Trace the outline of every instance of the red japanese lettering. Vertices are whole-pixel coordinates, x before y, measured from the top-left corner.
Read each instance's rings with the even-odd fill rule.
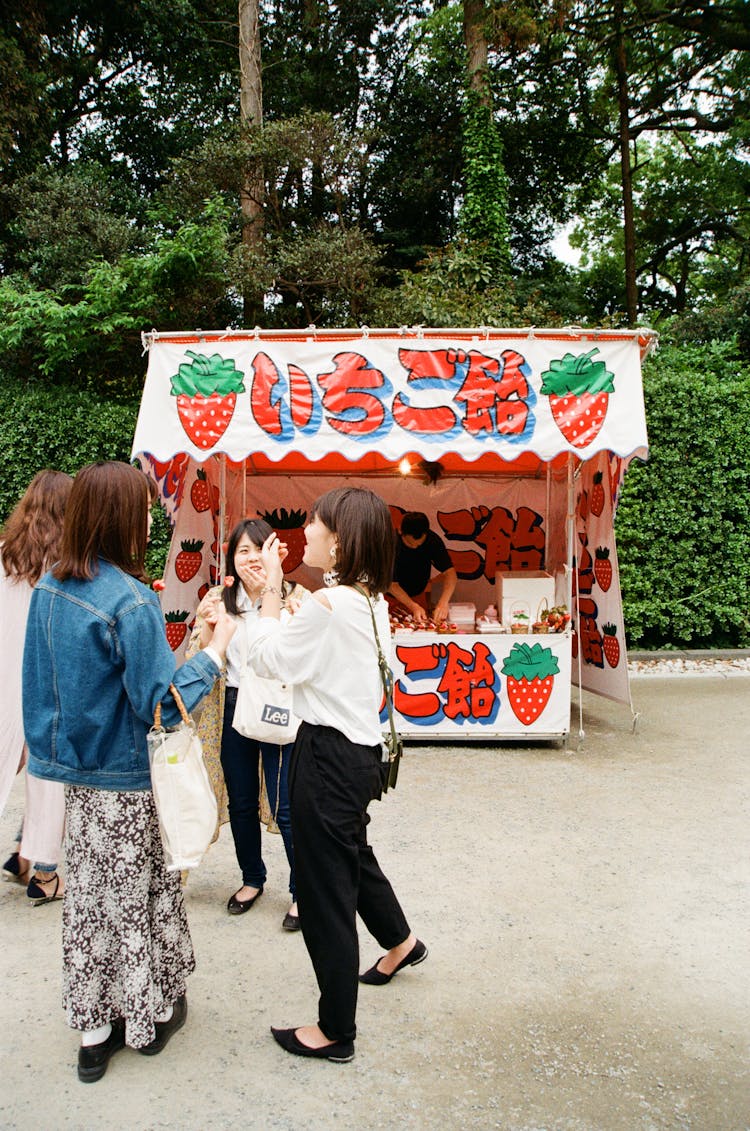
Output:
[[[603,652],[603,639],[598,629],[597,622],[598,609],[596,604],[591,598],[581,597],[578,602],[578,607],[580,626],[580,646],[582,658],[586,663],[600,668],[604,667]]]
[[[441,700],[435,692],[415,693],[407,691],[400,680],[396,680],[394,687],[394,707],[402,716],[417,719],[433,719],[441,709]],[[432,644],[415,646],[396,646],[396,656],[403,666],[405,674],[418,674],[435,670],[438,665],[438,657]]]
[[[466,431],[473,435],[481,434],[515,436],[522,435],[526,426],[529,411],[526,399],[529,395],[529,385],[521,370],[526,364],[525,359],[515,351],[505,349],[498,360],[473,350],[468,355],[469,365],[461,387],[454,400],[465,405],[463,424]]]
[[[310,422],[313,416],[315,405],[311,381],[305,371],[291,362],[288,368],[289,375],[290,397],[289,403],[292,422],[297,428],[304,429]]]
[[[462,350],[417,350],[399,349],[399,360],[408,372],[407,383],[422,388],[436,388],[443,389],[447,399],[451,400],[456,379],[456,364],[465,363],[466,355]],[[454,409],[447,404],[420,408],[411,405],[399,392],[394,398],[392,408],[393,418],[400,427],[409,432],[418,432],[429,435],[440,435],[451,432],[457,426],[457,415]]]
[[[251,412],[258,426],[269,435],[280,435],[283,429],[281,417],[281,398],[277,386],[281,381],[281,376],[276,365],[265,352],[259,352],[255,357],[252,364],[253,377],[251,387]]]
[[[541,570],[544,564],[545,548],[545,536],[542,526],[542,518],[538,513],[527,507],[522,506],[517,510],[513,532],[511,538],[510,570]]]
[[[484,643],[478,641],[473,644],[473,650],[466,649],[453,642],[445,644],[441,643],[434,646],[438,657],[446,662],[437,690],[445,696],[443,711],[446,717],[452,719],[459,717],[477,719],[487,718],[491,713],[496,699],[494,687],[497,678],[494,667],[489,660],[490,650]]]
[[[574,560],[574,592],[582,594],[588,594],[592,592],[594,582],[593,561],[587,546],[588,538],[586,533],[579,532],[578,537],[581,544],[581,550],[577,562]]]
[[[324,409],[328,414],[327,421],[336,431],[355,436],[363,436],[377,433],[384,423],[386,412],[381,399],[366,390],[386,388],[386,380],[382,372],[372,366],[363,355],[352,352],[341,352],[333,358],[335,367],[332,371],[318,375],[318,381],[324,392],[322,400]]]
[[[543,569],[545,550],[545,537],[540,514],[526,507],[520,507],[514,516],[508,508],[480,506],[453,512],[438,512],[438,520],[446,537],[458,541],[473,541],[483,549],[484,556],[475,551],[450,549],[451,558],[459,576],[467,580],[479,578],[483,574],[491,583],[499,570]]]

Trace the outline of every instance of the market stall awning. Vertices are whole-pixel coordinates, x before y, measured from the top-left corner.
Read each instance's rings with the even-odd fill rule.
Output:
[[[545,466],[568,463],[569,454],[583,461],[604,450],[624,458],[647,455],[647,439],[640,362],[656,340],[652,332],[569,329],[353,330],[321,331],[239,331],[148,334],[149,366],[133,444],[133,456],[146,455],[164,463],[182,452],[200,462],[220,454],[257,472],[388,474],[401,461],[441,463],[441,473],[538,474]]]

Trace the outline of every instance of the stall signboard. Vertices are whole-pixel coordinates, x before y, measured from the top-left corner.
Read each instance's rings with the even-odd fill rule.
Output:
[[[613,519],[620,485],[630,458],[648,453],[639,361],[652,337],[629,332],[491,330],[411,331],[311,331],[148,335],[149,365],[132,451],[156,480],[174,527],[162,598],[170,645],[182,656],[199,599],[223,574],[222,544],[238,518],[262,514],[290,548],[285,573],[313,589],[321,582],[303,566],[304,529],[314,498],[343,482],[369,486],[387,501],[397,530],[406,510],[422,510],[445,543],[460,580],[454,600],[472,602],[480,613],[496,599],[496,579],[506,573],[552,574],[556,603],[579,604],[573,632],[533,636],[397,632],[392,651],[399,729],[408,737],[554,736],[568,731],[571,681],[627,703],[629,696]],[[533,698],[533,707],[524,708],[524,694]]]

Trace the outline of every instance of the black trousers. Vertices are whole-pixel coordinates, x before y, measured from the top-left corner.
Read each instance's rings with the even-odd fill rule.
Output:
[[[290,804],[296,864],[297,895],[302,931],[320,989],[318,1026],[330,1041],[354,1040],[359,968],[359,952],[356,918],[358,912],[369,931],[386,951],[403,942],[409,935],[409,926],[392,888],[366,840],[367,804],[380,794],[380,749],[354,744],[335,729],[302,723],[293,749],[289,774]]]

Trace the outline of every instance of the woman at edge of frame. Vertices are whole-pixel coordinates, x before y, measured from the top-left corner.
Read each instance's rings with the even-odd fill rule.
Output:
[[[67,884],[63,902],[63,1003],[70,1027],[81,1032],[77,1077],[87,1084],[103,1077],[111,1056],[127,1044],[146,1055],[158,1054],[187,1018],[186,979],[196,967],[178,873],[166,870],[151,784],[147,737],[157,703],[161,703],[164,726],[178,725],[181,717],[168,687],[174,683],[189,711],[210,689],[219,675],[235,626],[222,610],[209,646],[176,669],[157,596],[145,585],[144,559],[151,517],[149,484],[144,473],[123,462],[100,462],[81,468],[74,481],[66,510],[59,562],[39,580],[31,599],[23,660],[23,714],[29,752],[28,773],[65,784]]]
[[[249,658],[258,673],[292,683],[294,710],[301,722],[290,763],[289,788],[301,927],[320,990],[317,1023],[289,1029],[270,1028],[275,1040],[287,1053],[345,1063],[354,1057],[358,984],[385,985],[400,971],[427,958],[427,947],[413,934],[391,886],[367,842],[368,804],[382,793],[382,730],[379,714],[382,690],[373,620],[386,655],[390,639],[388,608],[383,596],[392,579],[395,536],[388,508],[381,498],[365,488],[343,487],[327,492],[314,503],[305,535],[304,564],[323,570],[327,588],[315,592],[288,623],[280,624],[284,547],[274,532],[264,543],[262,557],[268,579],[262,593],[261,618]],[[357,913],[385,952],[370,969],[360,976]]]

